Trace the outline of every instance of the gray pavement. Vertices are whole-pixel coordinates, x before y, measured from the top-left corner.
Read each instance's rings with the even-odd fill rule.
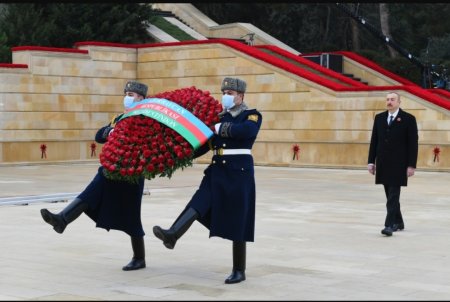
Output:
[[[33,202],[26,205],[0,205],[0,300],[450,300],[450,173],[417,171],[407,187],[402,189],[401,202],[406,230],[397,232],[390,238],[380,234],[385,216],[385,200],[383,188],[375,185],[373,177],[364,170],[264,167],[256,166],[257,198],[255,242],[247,245],[247,281],[227,286],[224,282],[231,270],[231,242],[220,238],[209,238],[207,229],[197,223],[178,241],[174,250],[168,250],[152,233],[153,224],[168,228],[197,188],[205,165],[197,164],[175,174],[172,179],[160,178],[147,182],[142,209],[142,220],[144,224],[147,268],[141,270],[125,272],[120,269],[130,260],[132,253],[129,238],[124,232],[99,229],[85,214],[69,225],[63,234],[58,234],[42,220],[38,210],[44,207],[56,212],[66,206],[67,202]],[[0,198],[35,195],[80,192],[97,172],[97,163],[91,162],[78,164],[16,165],[0,165]]]

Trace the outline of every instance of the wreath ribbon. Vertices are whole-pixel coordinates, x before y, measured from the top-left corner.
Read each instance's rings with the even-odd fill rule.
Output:
[[[182,136],[196,149],[205,143],[213,136],[213,132],[199,119],[193,114],[181,106],[169,100],[160,98],[149,98],[135,103],[120,119],[135,115],[144,115],[164,124],[178,133]]]
[[[41,144],[40,148],[41,150],[41,159],[43,158],[47,158],[46,152],[47,146],[45,144]]]
[[[437,162],[435,161],[439,162],[439,157],[440,149],[439,147],[435,147],[433,150],[434,155],[433,162]]]
[[[91,143],[90,147],[91,149],[91,157],[96,156],[96,145],[95,143]]]
[[[293,160],[298,160],[299,156],[300,148],[296,143],[295,146],[294,144],[292,148],[293,152]]]

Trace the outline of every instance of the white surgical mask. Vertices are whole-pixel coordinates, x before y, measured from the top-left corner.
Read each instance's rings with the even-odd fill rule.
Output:
[[[234,100],[234,96],[232,95],[224,94],[222,97],[222,106],[226,109],[230,109],[235,106]]]
[[[127,109],[131,107],[134,102],[134,97],[130,96],[125,96],[123,102],[125,108]]]

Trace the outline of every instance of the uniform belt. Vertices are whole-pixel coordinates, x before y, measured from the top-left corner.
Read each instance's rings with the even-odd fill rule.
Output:
[[[213,150],[214,155],[235,155],[246,154],[251,155],[251,149],[228,149],[218,148],[220,149]]]

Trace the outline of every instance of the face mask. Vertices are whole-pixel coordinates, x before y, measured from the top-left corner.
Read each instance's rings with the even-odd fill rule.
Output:
[[[125,108],[127,109],[131,107],[134,102],[134,97],[130,96],[125,96],[123,102]]]
[[[222,105],[225,109],[229,109],[233,107],[234,107],[234,96],[232,95],[228,95],[226,94],[222,96]]]

